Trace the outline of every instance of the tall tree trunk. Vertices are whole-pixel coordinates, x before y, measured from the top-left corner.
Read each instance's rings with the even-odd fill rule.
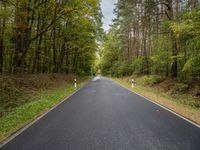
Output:
[[[38,72],[38,67],[37,67],[39,59],[38,61],[38,59],[40,54],[40,50],[41,46],[40,48],[42,38],[42,34],[39,38],[40,39],[35,40],[37,41],[35,42],[37,47],[35,49],[35,56],[33,60],[32,74],[33,73],[35,73],[36,68]],[[37,34],[42,30],[41,23],[41,16],[42,15],[38,14],[37,25]]]
[[[172,78],[176,78],[177,77],[178,67],[178,61],[177,59],[178,51],[176,38],[173,32],[174,31],[170,31],[170,36],[172,43],[172,61],[171,72],[171,76]],[[168,18],[169,20],[173,20],[174,18],[173,5],[173,1],[171,0],[167,0],[168,4]]]
[[[0,20],[0,73],[4,72],[3,71],[3,65],[4,59],[3,61],[4,47],[4,37],[5,23],[5,18],[1,19]]]
[[[178,60],[177,59],[178,51],[176,39],[172,31],[171,33],[172,47],[172,58],[173,62],[172,60],[171,76],[172,78],[176,78],[177,77],[178,67]]]
[[[13,61],[13,68],[14,66],[13,71],[14,73],[18,72],[19,62],[19,53],[21,49],[21,35],[20,37],[21,32],[20,29],[21,31],[20,27],[21,23],[20,25],[21,21],[20,22],[19,8],[19,0],[16,0],[16,4],[14,5],[16,5],[15,20],[15,49]]]
[[[69,48],[67,48],[66,51],[66,60],[65,64],[66,70],[66,74],[70,73],[69,72]]]
[[[176,38],[172,30],[170,28],[170,36],[172,44],[172,59],[171,74],[171,78],[176,78],[178,73],[178,58],[177,60],[178,52],[177,43]],[[169,21],[173,20],[174,18],[173,3],[173,1],[171,0],[166,0],[167,9],[166,11],[166,15]]]
[[[48,48],[48,44],[47,40],[44,40],[44,56],[45,56],[43,60],[42,67],[42,73],[47,73],[48,72],[49,62],[49,58],[48,60],[49,56]],[[45,32],[44,37],[44,39],[47,39],[47,35]]]
[[[176,16],[178,14],[179,10],[179,0],[176,0]]]
[[[53,42],[52,40],[53,44],[53,72],[56,73],[57,71],[57,63],[56,59],[57,61],[56,48],[56,28],[54,25],[53,30]]]
[[[37,53],[37,66],[36,64],[37,68],[37,73],[41,73],[42,69],[41,66],[42,68],[41,63],[41,51],[42,53],[41,47],[43,36],[44,35],[41,35],[38,42]]]
[[[149,63],[147,49],[147,40],[146,31],[146,27],[143,27],[143,49],[144,53],[143,51],[144,55],[144,59],[145,63],[144,61],[145,65],[144,68],[144,72],[145,74],[149,74]]]
[[[26,55],[29,48],[30,40],[30,38],[31,34],[34,21],[34,14],[32,11],[32,16],[27,15],[26,18],[24,18],[25,21],[24,22],[25,26],[23,39],[22,52],[21,62],[20,67],[21,73],[24,73],[25,72],[26,62]],[[30,14],[31,0],[29,0],[26,4],[26,13]]]
[[[66,47],[65,44],[65,40],[64,43],[63,43],[60,51],[60,55],[59,64],[58,68],[60,73],[63,71],[63,62],[65,55],[65,51]]]
[[[73,73],[77,72],[76,71],[76,68],[75,68],[78,55],[77,51],[78,53],[78,49],[76,48],[74,53],[73,64]]]

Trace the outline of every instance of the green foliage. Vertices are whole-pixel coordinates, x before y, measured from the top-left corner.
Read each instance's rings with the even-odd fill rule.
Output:
[[[198,77],[200,76],[200,35],[200,12],[199,14],[200,8],[196,8],[191,11],[188,11],[181,14],[181,19],[179,22],[175,21],[172,22],[170,27],[176,35],[180,45],[182,46],[180,50],[182,50],[179,52],[183,54],[181,55],[184,55],[183,59],[180,61],[182,64],[180,71],[181,69],[181,75],[183,78]]]
[[[162,35],[156,35],[158,36],[154,36],[153,41],[153,49],[154,47],[151,58],[152,64],[152,73],[154,73],[164,75],[166,74],[166,66],[167,68],[169,63],[170,64],[172,59],[171,58],[171,51],[170,53],[171,46],[171,42],[168,36]]]
[[[149,30],[145,28],[138,30],[137,25],[137,18],[133,17],[137,12],[133,16],[134,9],[137,9],[136,4],[129,1],[120,1],[116,8],[116,12],[117,16],[115,21],[109,32],[106,36],[106,40],[103,45],[102,49],[102,53],[101,68],[103,74],[110,75],[117,77],[125,76],[133,74],[153,74],[163,76],[172,76],[172,72],[176,72],[182,83],[186,79],[196,78],[200,78],[200,49],[199,51],[200,43],[200,8],[195,8],[191,10],[186,10],[178,13],[177,16],[172,18],[168,20],[160,20],[163,22],[160,24],[156,24],[160,27],[155,29],[160,32],[153,33]],[[149,17],[156,17],[150,13],[152,9],[148,11],[149,5],[154,5],[154,1],[145,1],[144,7],[147,7],[147,15],[144,14],[143,18],[139,18],[141,22],[150,28],[154,28],[153,21],[149,18],[149,20],[144,20]],[[137,32],[140,33],[141,38],[137,36]],[[133,22],[133,26],[129,25]],[[178,66],[172,68],[173,65]],[[148,34],[144,31],[147,30]],[[150,83],[154,84],[151,80]]]
[[[96,58],[96,53],[98,49],[98,43],[101,39],[102,29],[100,2],[99,0],[67,0],[57,1],[53,0],[43,1],[34,1],[20,0],[18,1],[0,1],[0,39],[3,44],[3,48],[0,49],[0,56],[2,55],[2,61],[0,65],[0,72],[7,73],[52,73],[50,72],[69,73],[87,75],[91,73],[92,67]],[[5,25],[1,23],[5,21]]]
[[[137,74],[142,74],[142,67],[144,63],[144,57],[141,56],[137,58],[134,58],[131,64],[132,72],[132,73]]]
[[[110,74],[110,73],[115,70],[110,71],[112,70],[111,69],[113,65],[117,60],[118,62],[118,53],[119,55],[118,47],[118,45],[119,47],[118,42],[116,38],[116,32],[113,30],[111,30],[107,35],[102,47],[101,52],[100,50],[101,60],[100,66],[102,74],[106,75]]]
[[[183,12],[181,15],[181,20],[178,22],[173,22],[171,23],[171,27],[174,32],[175,33],[177,34],[175,35],[182,37],[180,36],[185,36],[185,35],[189,36],[189,35],[193,38],[197,38],[195,37],[199,36],[200,32],[200,12],[199,14],[200,8],[196,8],[191,11]]]
[[[182,93],[187,91],[189,89],[189,85],[185,83],[179,82],[174,82],[172,86],[171,87],[171,91],[174,92],[182,92]]]
[[[197,56],[194,56],[187,60],[187,61],[184,66],[182,70],[182,74],[185,74],[185,76],[193,76],[195,77],[200,76],[200,55],[195,55]]]
[[[120,62],[122,61],[118,61],[114,62],[114,63],[111,68],[111,72],[110,72],[112,76],[116,77],[120,77],[130,75],[132,74],[132,69],[130,65],[131,63],[130,61],[126,61]]]
[[[162,82],[166,79],[164,76],[156,75],[151,75],[149,76],[145,76],[142,78],[143,79],[139,81],[142,83],[139,83],[143,85],[143,86],[147,85],[152,86],[156,84],[158,84]]]

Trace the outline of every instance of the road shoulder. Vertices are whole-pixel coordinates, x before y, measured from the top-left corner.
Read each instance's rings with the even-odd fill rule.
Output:
[[[39,120],[45,116],[50,112],[55,109],[60,105],[67,100],[81,89],[87,85],[90,81],[90,79],[88,80],[83,82],[77,85],[77,89],[74,89],[73,85],[70,89],[72,90],[66,92],[64,98],[56,100],[50,107],[42,109],[42,110],[33,116],[28,121],[24,122],[21,124],[17,125],[17,127],[13,130],[14,129],[7,131],[9,132],[5,133],[4,138],[1,139],[0,144],[0,148],[2,147],[10,141],[19,135],[35,123]],[[2,127],[0,128],[3,128],[3,124]]]
[[[132,90],[131,85],[129,86],[125,83],[121,81],[119,80],[121,79],[116,79],[110,78],[110,80],[114,82],[124,88],[135,94],[144,98],[144,99],[149,101],[160,107],[161,107],[166,110],[181,118],[199,128],[200,128],[200,125],[199,118],[195,118],[199,116],[200,111],[198,110],[190,109],[185,107],[181,105],[175,104],[170,104],[170,100],[169,103],[167,99],[157,95],[157,97],[156,98],[152,96],[151,95],[150,93],[146,92],[144,93],[143,91],[142,93],[137,91],[133,88]],[[185,113],[182,113],[183,112]]]

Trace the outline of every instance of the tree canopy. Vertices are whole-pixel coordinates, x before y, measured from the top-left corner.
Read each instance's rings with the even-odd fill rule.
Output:
[[[1,0],[0,3],[0,73],[49,73],[53,72],[55,73],[60,72],[82,74],[90,74],[96,56],[96,52],[98,48],[98,41],[101,37],[100,33],[102,32],[101,25],[102,27],[101,19],[102,17],[99,0],[25,0]]]
[[[105,42],[103,43],[103,47],[101,53],[102,58],[101,65],[102,73],[120,77],[121,76],[130,75],[134,73],[137,74],[153,74],[167,76],[174,78],[179,77],[183,78],[198,77],[200,76],[200,27],[200,13],[199,5],[197,0],[192,1],[164,0],[146,0],[142,1],[134,0],[119,0],[116,5],[115,12],[116,17],[113,21],[110,31],[107,33]]]

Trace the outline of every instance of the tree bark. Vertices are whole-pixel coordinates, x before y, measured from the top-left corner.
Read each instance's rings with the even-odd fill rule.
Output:
[[[19,7],[19,0],[16,0],[16,5],[15,20],[15,49],[13,61],[13,65],[14,69],[13,67],[13,72],[16,73],[18,72],[19,62],[19,54],[21,47],[21,35],[20,37],[21,31],[19,30],[21,30],[19,26],[21,22],[20,22]]]
[[[4,72],[3,71],[3,65],[4,59],[3,61],[4,47],[4,38],[5,24],[5,20],[6,22],[5,18],[1,19],[0,20],[0,73]]]
[[[56,73],[57,71],[57,63],[56,59],[57,61],[56,48],[56,29],[54,25],[53,29],[52,33],[53,31],[53,42],[52,40],[53,44],[53,55],[52,60],[53,58],[52,62],[53,60],[53,72]]]
[[[172,58],[173,62],[172,60],[171,76],[172,78],[176,78],[177,77],[178,67],[178,60],[177,59],[178,51],[176,39],[173,33],[174,32],[171,32],[172,46]]]

